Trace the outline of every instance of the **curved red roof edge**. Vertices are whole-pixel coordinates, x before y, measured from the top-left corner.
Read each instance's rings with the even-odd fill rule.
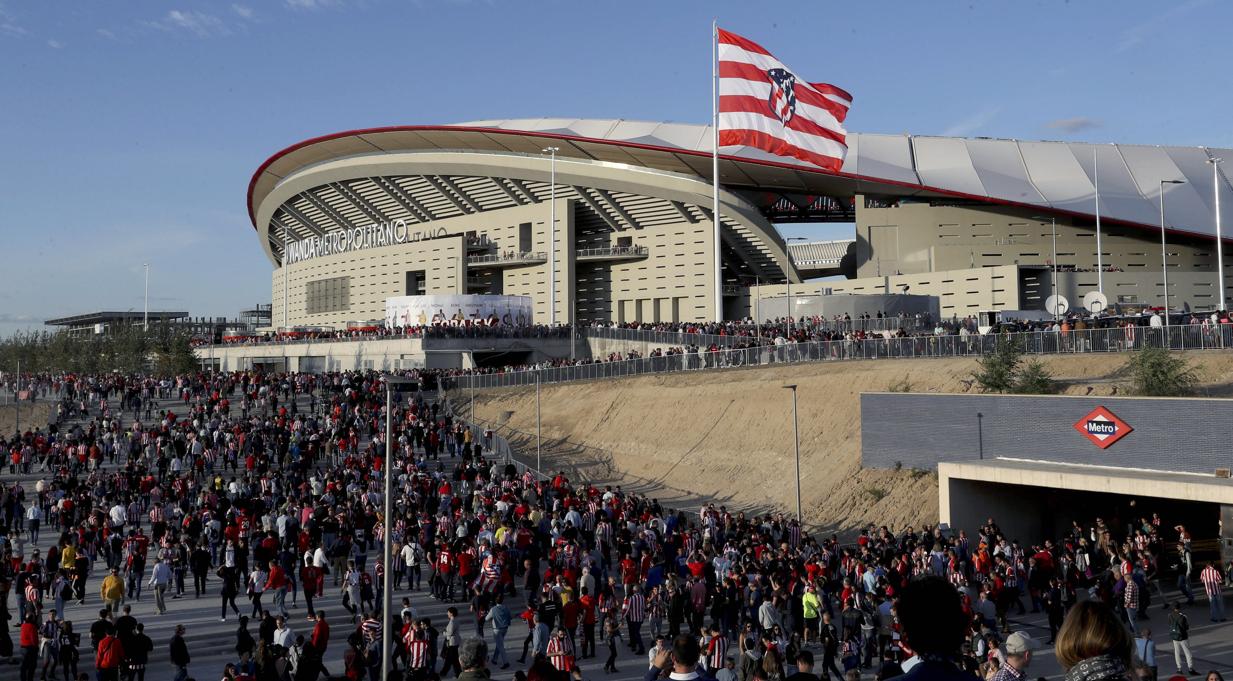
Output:
[[[248,213],[252,224],[256,230],[253,195],[257,181],[270,165],[294,151],[319,143],[347,137],[391,132],[447,131],[535,137],[602,144],[705,157],[713,155],[708,152],[617,140],[611,140],[541,131],[525,131],[499,128],[451,125],[411,125],[407,126],[389,126],[357,129],[328,134],[307,139],[278,151],[261,164],[250,180],[247,192]],[[998,205],[1048,212],[1063,216],[1093,218],[1094,214],[971,194],[942,188],[844,172],[835,172],[788,163],[720,154],[720,159],[832,176],[933,192],[948,196]],[[1159,226],[1105,217],[1103,222],[1141,229],[1158,230]],[[1167,233],[1191,237],[1210,238],[1214,240],[1214,236],[1176,229],[1165,229]],[[1223,241],[1233,242],[1233,235]]]

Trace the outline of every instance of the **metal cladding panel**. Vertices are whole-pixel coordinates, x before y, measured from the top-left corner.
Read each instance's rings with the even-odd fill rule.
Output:
[[[1129,172],[1116,145],[1072,144],[1067,145],[1088,177],[1095,179],[1092,161],[1096,160],[1099,171],[1100,209],[1102,218],[1110,218],[1151,224],[1155,222],[1155,212],[1140,192],[1137,184]],[[1095,215],[1094,194],[1093,193],[1084,212]]]
[[[1176,167],[1184,174],[1199,200],[1203,203],[1207,218],[1198,217],[1198,222],[1187,227],[1200,228],[1206,222],[1209,226],[1210,233],[1215,234],[1215,204],[1213,189],[1212,165],[1208,163],[1209,155],[1208,150],[1196,147],[1166,147],[1164,149]],[[1229,185],[1221,179],[1221,190],[1222,212],[1226,212],[1231,207],[1228,203],[1233,196],[1230,195]],[[1233,157],[1223,156],[1216,150],[1211,149],[1212,155],[1221,158],[1229,158],[1233,163]]]
[[[901,135],[859,135],[859,157],[850,152],[854,172],[864,177],[874,179],[883,179],[915,185],[921,184],[913,166],[909,137]],[[849,163],[845,163],[844,170],[849,171]]]
[[[1142,193],[1150,199],[1156,217],[1155,222],[1159,225],[1160,180],[1183,180],[1186,184],[1168,184],[1164,185],[1165,224],[1171,228],[1200,233],[1214,235],[1214,227],[1211,210],[1203,201],[1201,196],[1191,183],[1192,179],[1187,177],[1162,147],[1132,146],[1118,146],[1122,156]]]
[[[1018,142],[1030,179],[1048,203],[1055,208],[1091,214],[1094,210],[1094,189],[1087,172],[1066,144],[1045,142]]]
[[[655,137],[660,140],[660,144],[685,149],[704,149],[710,152],[712,145],[711,137],[703,137],[700,132],[699,126],[684,124],[665,123],[657,126],[655,130]]]
[[[963,141],[982,185],[990,196],[1028,204],[1045,205],[1045,200],[1031,183],[1028,177],[1016,142],[1011,140],[996,140],[968,139]]]
[[[958,138],[914,137],[913,141],[914,145],[917,171],[923,184],[975,196],[987,196],[986,190],[980,180],[963,140]]]

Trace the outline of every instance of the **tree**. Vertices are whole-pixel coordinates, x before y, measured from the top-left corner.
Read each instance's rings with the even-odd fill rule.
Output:
[[[1198,380],[1196,375],[1186,360],[1162,348],[1147,347],[1133,353],[1125,366],[1132,378],[1133,390],[1135,394],[1147,396],[1179,396],[1193,393]]]
[[[1002,393],[1011,392],[1015,385],[1019,366],[1022,360],[1022,349],[1018,342],[1004,337],[998,339],[997,343],[993,352],[980,358],[978,362],[980,369],[974,376],[985,392],[995,392]]]
[[[1013,392],[1021,394],[1053,394],[1056,390],[1056,385],[1052,376],[1041,361],[1033,359],[1027,362],[1017,374]]]

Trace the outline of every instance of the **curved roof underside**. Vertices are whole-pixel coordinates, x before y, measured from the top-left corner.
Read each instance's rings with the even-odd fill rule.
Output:
[[[834,174],[747,148],[721,155],[720,178],[727,188],[842,197],[863,194],[892,197],[953,197],[1083,217],[1095,216],[1094,156],[1098,158],[1101,218],[1143,228],[1159,229],[1160,180],[1184,180],[1185,184],[1166,185],[1166,222],[1170,230],[1209,238],[1215,235],[1211,157],[1233,158],[1229,149],[931,137],[853,133],[848,136],[849,152],[841,173]],[[558,156],[625,164],[711,179],[710,126],[613,120],[561,119],[483,120],[455,125],[397,127],[350,131],[307,140],[275,154],[258,169],[249,185],[248,208],[252,220],[257,207],[283,178],[314,164],[350,156],[419,151],[472,151],[540,155],[546,143],[559,147]],[[1226,177],[1220,180],[1224,200],[1233,199]]]

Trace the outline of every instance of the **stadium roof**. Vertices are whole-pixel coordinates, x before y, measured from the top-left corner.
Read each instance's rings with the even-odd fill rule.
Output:
[[[1100,210],[1103,219],[1144,228],[1159,229],[1160,180],[1185,180],[1185,184],[1166,185],[1166,221],[1170,231],[1213,238],[1215,230],[1211,157],[1233,158],[1233,150],[1201,147],[1172,147],[852,133],[848,135],[849,153],[841,172],[835,174],[746,147],[721,156],[720,178],[728,189],[843,198],[861,194],[892,197],[959,198],[1088,218],[1095,215],[1094,154],[1099,156]],[[618,120],[558,119],[482,120],[454,125],[406,126],[346,131],[307,140],[276,153],[257,170],[249,185],[248,208],[255,227],[257,207],[284,177],[315,164],[343,158],[393,153],[453,151],[539,155],[547,142],[559,145],[558,155],[672,172],[710,181],[710,126]]]
[[[99,311],[46,320],[44,325],[53,326],[65,326],[74,327],[98,324],[139,321],[143,319],[144,311]],[[149,311],[148,315],[149,321],[171,321],[188,317],[189,313],[185,311]]]

